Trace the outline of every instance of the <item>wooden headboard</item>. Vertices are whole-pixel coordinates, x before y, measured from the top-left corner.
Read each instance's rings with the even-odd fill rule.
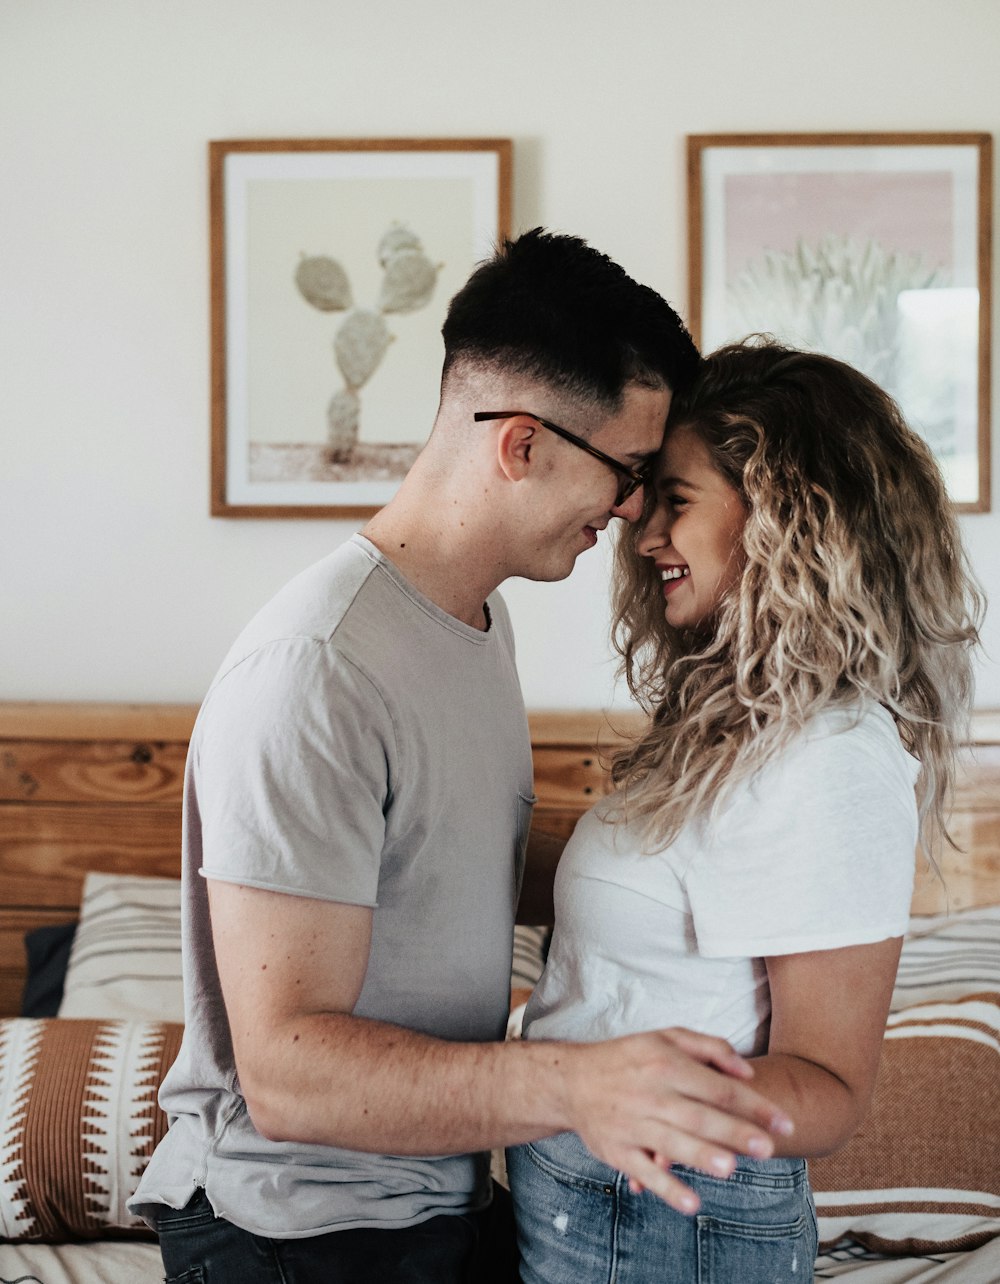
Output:
[[[76,917],[84,874],[91,870],[179,877],[183,765],[197,709],[196,705],[23,703],[0,703],[0,1016],[17,1013],[24,976],[23,933],[41,925],[70,921]],[[530,714],[538,803],[533,824],[540,830],[568,836],[579,815],[607,790],[606,751],[642,724],[636,714],[536,712]],[[1000,713],[976,715],[972,748],[965,754],[952,817],[952,831],[962,851],[948,853],[943,863],[949,901],[953,909],[1000,902]],[[929,913],[944,909],[946,897],[939,883],[922,870],[918,875],[914,912]]]

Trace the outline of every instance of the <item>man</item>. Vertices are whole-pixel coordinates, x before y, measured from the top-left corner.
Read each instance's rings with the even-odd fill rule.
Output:
[[[187,769],[184,879],[188,1016],[183,1047],[160,1095],[173,1124],[150,1164],[133,1204],[158,1226],[168,1278],[244,1280],[459,1280],[467,1278],[489,1199],[488,1149],[572,1128],[601,1157],[679,1206],[688,1193],[666,1167],[676,1161],[727,1172],[735,1150],[767,1155],[784,1119],[740,1080],[749,1072],[724,1044],[682,1031],[641,1035],[601,1045],[504,1043],[513,925],[533,800],[530,746],[506,610],[495,590],[506,578],[563,579],[614,518],[638,519],[646,470],[660,444],[671,393],[698,360],[693,344],[672,308],[582,241],[535,230],[510,243],[476,271],[448,309],[440,407],[430,438],[395,498],[351,541],[292,581],[248,626],[222,665],[198,717]]]

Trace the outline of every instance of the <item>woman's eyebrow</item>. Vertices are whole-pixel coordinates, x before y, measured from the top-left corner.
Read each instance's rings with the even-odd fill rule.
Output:
[[[704,488],[685,478],[675,475],[669,475],[659,478],[658,485],[662,487],[670,487],[679,486],[696,491],[700,491]]]

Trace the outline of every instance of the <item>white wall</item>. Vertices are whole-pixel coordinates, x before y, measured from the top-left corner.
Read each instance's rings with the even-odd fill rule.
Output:
[[[0,697],[30,699],[199,700],[228,642],[253,610],[290,575],[345,539],[354,527],[346,522],[223,520],[208,517],[209,375],[206,141],[215,137],[508,136],[514,139],[514,223],[580,233],[681,306],[686,296],[683,140],[691,132],[822,130],[1000,130],[1000,6],[990,0],[769,0],[763,2],[608,0],[394,0],[0,0]],[[600,706],[625,697],[614,689],[607,641],[606,564],[591,552],[565,584],[510,584],[526,700],[533,707]],[[1000,600],[1000,460],[993,466],[997,513],[963,518],[963,532],[988,594]],[[988,617],[978,704],[1000,707],[1000,607]]]

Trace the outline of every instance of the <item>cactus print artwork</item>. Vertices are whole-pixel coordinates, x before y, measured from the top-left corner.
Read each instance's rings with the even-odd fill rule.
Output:
[[[377,302],[373,308],[355,307],[347,273],[338,261],[325,255],[302,256],[294,275],[294,283],[306,303],[323,312],[347,312],[333,338],[334,358],[343,380],[343,387],[334,393],[327,407],[327,426],[331,460],[342,463],[350,461],[360,437],[361,402],[360,389],[375,375],[393,338],[385,315],[411,313],[427,305],[433,294],[441,266],[433,264],[425,253],[419,237],[406,225],[395,222],[382,236],[376,251],[383,273]]]

